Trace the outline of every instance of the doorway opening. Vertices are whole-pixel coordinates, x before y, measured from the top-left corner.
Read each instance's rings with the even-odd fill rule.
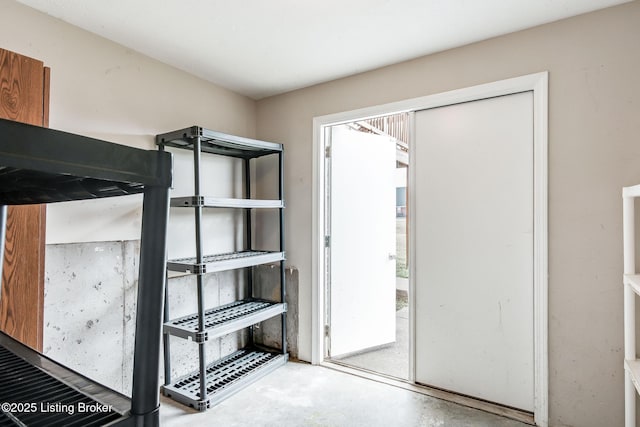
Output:
[[[313,119],[314,157],[313,167],[312,304],[312,347],[311,360],[313,364],[322,364],[375,380],[500,414],[544,427],[548,424],[548,293],[547,178],[547,96],[548,74],[543,72],[397,102],[317,117]],[[430,242],[429,237],[425,238],[424,197],[422,208],[418,207],[421,193],[417,189],[425,190],[425,182],[434,184],[440,177],[425,179],[417,173],[436,161],[417,148],[420,142],[410,141],[411,165],[409,172],[407,214],[409,245],[409,372],[408,381],[398,381],[387,376],[369,373],[359,369],[346,368],[339,360],[340,352],[334,347],[338,342],[332,331],[338,319],[332,317],[329,287],[335,272],[330,262],[327,243],[334,244],[338,234],[350,235],[354,230],[338,233],[327,218],[335,198],[328,199],[329,183],[333,164],[328,164],[326,155],[333,156],[334,145],[325,146],[327,141],[332,142],[332,131],[340,125],[403,112],[408,112],[412,139],[417,139],[419,112],[469,103],[479,107],[479,101],[520,94],[526,92],[531,93],[529,115],[534,120],[526,125],[532,132],[531,160],[527,161],[529,178],[532,166],[532,183],[527,190],[533,205],[533,218],[527,217],[528,227],[525,234],[532,235],[532,259],[519,264],[531,266],[532,272],[529,314],[534,323],[527,326],[528,345],[533,353],[533,411],[513,408],[506,402],[491,398],[484,400],[482,394],[468,393],[461,387],[438,386],[437,381],[425,380],[425,372],[424,337],[430,338],[424,320],[418,316],[425,312],[423,304],[417,304],[425,294],[424,283],[435,283],[424,276],[424,255],[432,252],[425,251],[424,244]],[[521,323],[502,321],[503,300],[498,294],[491,309],[497,309],[497,324],[502,326]],[[434,122],[444,126],[458,127],[456,112]],[[464,196],[467,201],[479,192],[465,192],[467,187],[456,187],[448,194]],[[338,256],[334,253],[333,260],[346,260],[346,266],[353,265],[355,253],[348,253]],[[367,161],[360,157],[351,169],[358,172],[369,170]],[[372,270],[385,263],[380,260],[370,260],[365,270]],[[470,345],[475,351],[496,350],[498,346],[488,346]],[[477,217],[498,218],[497,214],[483,216],[473,208],[462,211],[477,213]],[[466,376],[469,380],[476,373],[485,373],[485,369],[475,369]],[[349,188],[351,181],[340,181],[338,188]],[[473,322],[461,322],[457,317],[454,324],[476,326]],[[491,168],[478,176],[492,176],[495,170]],[[454,365],[466,367],[472,365],[465,361]],[[482,225],[474,225],[471,230],[483,230]],[[438,142],[440,138],[427,137],[427,141]],[[430,344],[427,351],[441,348]],[[491,115],[492,123],[502,115]],[[356,334],[350,339],[354,341],[362,338]],[[485,253],[477,245],[479,255]],[[392,338],[379,345],[390,344]],[[357,296],[377,293],[363,292]],[[504,215],[504,209],[500,209],[498,215]],[[494,141],[491,136],[482,140]],[[360,306],[367,303],[355,300]],[[369,212],[378,211],[369,206]],[[447,166],[436,162],[437,167]],[[485,242],[495,242],[493,237]],[[350,356],[345,350],[343,357]],[[423,245],[417,245],[419,238]],[[481,338],[485,332],[476,335]]]
[[[409,380],[410,355],[409,290],[407,192],[409,157],[409,113],[398,113],[330,126],[325,130],[326,204],[327,237],[325,246],[328,263],[326,306],[327,329],[326,358],[332,362],[406,381]]]

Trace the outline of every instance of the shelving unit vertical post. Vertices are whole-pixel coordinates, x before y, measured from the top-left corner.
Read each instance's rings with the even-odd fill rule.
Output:
[[[194,210],[196,263],[203,264],[202,220],[202,210],[203,208],[201,204],[196,204],[193,208]],[[193,138],[194,144],[193,150],[194,162],[194,190],[196,199],[201,197],[200,180],[201,154],[201,138],[199,134]],[[205,322],[204,318],[205,312],[204,287],[203,274],[201,273],[196,275],[197,287],[198,321],[198,332],[202,334],[205,330]],[[199,355],[200,394],[202,400],[207,398],[206,377],[206,353],[204,345],[198,345]]]
[[[285,363],[288,359],[286,337],[286,304],[284,234],[284,152],[281,144],[239,137],[195,126],[155,136],[160,151],[168,147],[193,150],[194,174],[194,196],[171,198],[171,207],[194,209],[195,232],[195,257],[170,260],[166,263],[168,271],[195,274],[197,283],[197,313],[176,319],[169,319],[168,291],[165,295],[164,352],[165,366],[165,384],[162,388],[164,394],[179,402],[202,411],[207,409],[236,392],[248,384]],[[215,272],[248,268],[277,262],[280,269],[280,301],[272,301],[257,297],[253,281],[253,270],[248,271],[246,278],[246,295],[244,299],[208,309],[204,296],[204,275]],[[202,221],[205,210],[211,208],[240,209],[244,211],[244,247],[241,251],[210,255],[204,253]],[[244,197],[237,199],[210,197],[203,194],[201,185],[202,171],[202,153],[225,156],[242,159],[244,174]],[[252,198],[252,187],[251,160],[268,155],[278,155],[278,200],[261,200]],[[173,381],[171,377],[170,335],[190,340],[199,344],[199,370]],[[277,251],[258,250],[254,248],[253,211],[265,209],[279,209],[279,247]],[[244,348],[210,363],[206,362],[205,343],[240,330],[247,330],[249,344]],[[264,321],[279,316],[282,321],[282,340],[280,349],[265,348],[254,342],[253,327]]]
[[[624,342],[625,394],[625,427],[632,427],[636,426],[636,393],[640,391],[640,362],[637,358],[636,351],[636,328],[635,317],[636,295],[640,295],[640,275],[636,274],[635,255],[636,242],[635,229],[635,199],[640,197],[640,185],[623,188],[623,251],[624,255],[623,262],[624,304]]]
[[[282,150],[278,153],[279,169],[279,199],[284,202],[284,150]],[[285,253],[285,236],[284,231],[285,227],[284,220],[284,203],[279,209],[279,222],[280,238],[279,245],[281,253]],[[280,294],[281,301],[285,302],[286,294],[285,265],[284,266],[285,261],[283,258],[280,262],[280,281],[281,285],[280,290],[281,296]],[[286,312],[286,311],[281,314],[281,335],[283,354],[286,354],[287,344]]]

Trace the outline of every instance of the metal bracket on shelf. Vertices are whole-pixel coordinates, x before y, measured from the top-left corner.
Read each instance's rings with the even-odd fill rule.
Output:
[[[201,331],[203,332],[198,332],[195,334],[195,338],[194,342],[200,344],[202,344],[208,341],[208,332],[206,331]]]
[[[191,196],[187,197],[172,198],[171,203],[171,207],[191,207],[204,206],[205,202],[204,196]]]
[[[202,263],[204,264],[194,264],[192,270],[193,274],[200,275],[207,273],[206,268],[206,264]]]

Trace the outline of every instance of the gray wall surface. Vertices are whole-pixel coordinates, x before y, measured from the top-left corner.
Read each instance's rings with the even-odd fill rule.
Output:
[[[287,229],[291,230],[287,244],[290,262],[300,269],[300,357],[308,361],[311,356],[311,313],[312,157],[312,119],[317,116],[363,108],[548,70],[549,74],[549,343],[550,425],[582,427],[621,426],[623,422],[623,383],[621,187],[640,183],[640,87],[638,76],[640,65],[640,2],[634,2],[488,40],[343,79],[259,101],[257,133],[262,138],[283,142],[287,151],[286,175],[288,208]]]
[[[43,60],[51,69],[51,127],[152,149],[154,134],[195,123],[225,132],[286,143],[287,263],[300,268],[299,358],[309,361],[311,349],[312,118],[318,116],[422,96],[542,71],[549,70],[549,304],[550,426],[621,426],[623,417],[622,322],[622,242],[620,188],[640,182],[640,119],[640,85],[637,78],[640,67],[640,5],[638,1],[481,42],[347,78],[255,102],[9,0],[0,0],[3,22],[0,28],[1,47]],[[107,317],[116,325],[109,339],[117,346],[129,346],[124,336],[124,315],[127,305],[128,273],[112,271],[120,277],[105,290],[107,280],[90,282],[91,298],[105,298],[116,286],[124,296],[108,295],[113,302],[86,308],[82,319],[66,315],[85,344],[108,334]],[[71,224],[54,228],[53,242],[128,239],[137,232],[139,213],[126,207],[122,216],[77,234],[72,217]],[[61,280],[48,282],[47,299],[60,298],[55,310],[66,310],[84,304],[84,290],[66,283],[73,278],[60,271]],[[64,334],[59,314],[45,325],[45,347],[53,355],[58,344],[74,344],[74,336]],[[123,362],[116,353],[87,349],[87,357],[100,357],[104,370],[111,359],[115,365]],[[51,295],[54,282],[74,299]],[[110,257],[123,256],[122,246],[104,250]],[[55,305],[46,301],[45,320]],[[127,381],[111,375],[116,386]],[[122,213],[121,206],[105,208]],[[56,219],[65,219],[63,207]]]
[[[255,137],[255,101],[215,85],[110,41],[10,0],[0,0],[2,23],[0,27],[0,47],[38,59],[51,68],[50,127],[122,144],[155,150],[155,135],[196,125],[247,137]],[[136,240],[140,235],[141,209],[141,195],[76,202],[52,204],[47,207],[47,244],[101,241]],[[215,182],[225,184],[224,191],[229,191],[228,185],[231,174],[228,166],[221,168]],[[180,184],[182,176],[175,176],[174,183]],[[176,166],[181,164],[178,158]]]

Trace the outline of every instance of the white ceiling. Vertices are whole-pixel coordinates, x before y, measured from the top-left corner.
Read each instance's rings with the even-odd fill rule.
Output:
[[[17,1],[219,85],[256,99],[335,79],[564,18],[623,3],[628,0],[307,0],[19,0]]]

